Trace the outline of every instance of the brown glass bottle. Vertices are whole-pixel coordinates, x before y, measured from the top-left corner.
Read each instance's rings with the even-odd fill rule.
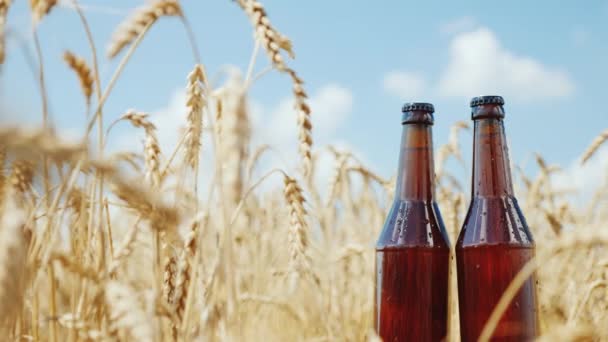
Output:
[[[395,199],[376,246],[376,273],[375,328],[380,337],[385,341],[439,341],[445,338],[447,334],[448,277],[450,252],[449,243],[442,218],[434,198],[434,173],[432,135],[431,131],[434,109],[431,104],[421,103],[411,103],[404,106],[402,119],[403,129]]]
[[[505,113],[503,108],[504,100],[499,96],[484,96],[472,99],[471,103],[474,126],[472,200],[455,248],[457,261],[461,337],[461,341],[477,341],[480,334],[496,304],[511,281],[519,271],[535,255],[535,245],[529,228],[514,196],[503,120]],[[492,341],[523,341],[532,340],[537,334],[536,288],[535,277],[531,276],[515,297],[501,319],[492,337]]]

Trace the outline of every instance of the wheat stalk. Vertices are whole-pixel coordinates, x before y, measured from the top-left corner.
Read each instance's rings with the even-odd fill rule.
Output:
[[[219,116],[216,120],[217,131],[221,156],[223,183],[225,187],[226,196],[231,206],[236,206],[241,196],[243,188],[243,176],[245,164],[248,156],[248,149],[251,130],[247,108],[246,88],[239,73],[233,73],[222,88],[215,92],[214,96],[218,99],[218,103],[221,107],[217,114]]]
[[[163,291],[165,298],[166,302],[171,305],[173,304],[173,300],[175,291],[175,282],[177,263],[174,255],[171,254],[166,257],[166,261],[164,267],[164,282]],[[164,247],[167,248],[167,246]]]
[[[142,187],[135,181],[129,181],[116,177],[109,179],[113,187],[113,192],[133,209],[142,217],[146,218],[150,223],[153,229],[172,233],[175,231],[179,218],[178,212],[176,208],[163,202],[160,198]]]
[[[586,149],[581,158],[581,164],[584,164],[598,151],[600,147],[604,142],[608,140],[608,129],[601,133],[595,138],[594,139],[588,148]]]
[[[309,175],[311,168],[311,153],[313,141],[312,135],[311,111],[307,101],[307,95],[303,88],[303,81],[292,68],[287,67],[281,54],[281,50],[285,51],[293,58],[294,55],[291,42],[288,38],[277,31],[271,23],[262,4],[255,0],[237,0],[238,4],[243,8],[250,19],[252,23],[256,37],[263,45],[273,65],[276,69],[289,75],[293,84],[293,91],[295,102],[295,107],[297,114],[299,146],[299,150],[302,160],[302,168],[304,175]]]
[[[83,144],[67,142],[59,138],[53,131],[45,129],[29,130],[16,127],[0,128],[0,144],[8,151],[18,155],[20,159],[26,159],[32,161],[38,159],[41,155],[46,156],[58,162],[71,161],[76,161],[84,158],[87,154],[87,146]]]
[[[309,175],[311,171],[311,154],[313,142],[312,133],[311,110],[307,102],[307,95],[303,88],[303,81],[298,76],[294,70],[288,68],[288,72],[292,79],[293,85],[293,90],[295,101],[295,108],[297,112],[299,148],[299,152],[302,159],[303,175]]]
[[[6,39],[5,34],[7,18],[8,11],[11,4],[11,0],[0,0],[0,65],[4,63],[6,54],[5,48],[6,49],[5,43]]]
[[[13,163],[13,169],[11,174],[9,178],[9,182],[11,186],[16,192],[18,194],[23,196],[29,192],[32,186],[34,174],[33,166],[30,162],[22,160],[18,160]]]
[[[336,159],[331,179],[329,183],[328,190],[329,188],[328,194],[326,200],[326,206],[330,205],[336,197],[340,187],[343,174],[348,162],[348,156],[345,154],[339,153]]]
[[[189,289],[192,276],[191,277],[192,266],[197,248],[198,221],[195,221],[191,226],[191,228],[184,243],[184,247],[180,257],[180,265],[176,283],[176,290],[174,302],[176,313],[180,321],[184,319],[184,312],[189,293]]]
[[[197,64],[189,75],[186,96],[186,105],[188,109],[187,125],[186,130],[186,159],[189,165],[194,169],[198,163],[199,153],[200,154],[203,119],[203,110],[207,104],[206,85],[206,77],[203,65]]]
[[[254,29],[256,39],[261,41],[271,61],[276,68],[281,71],[286,70],[286,66],[280,52],[284,49],[292,58],[294,55],[291,42],[288,38],[277,31],[270,22],[270,21],[262,4],[255,0],[237,0],[238,4],[243,8],[250,19]]]
[[[129,45],[143,32],[145,28],[154,24],[160,17],[167,16],[182,16],[182,11],[179,2],[175,0],[157,0],[135,10],[131,16],[121,23],[113,34],[107,49],[108,58],[112,58],[119,54],[125,47]]]
[[[74,260],[68,255],[61,253],[53,253],[50,257],[49,262],[56,261],[65,269],[84,278],[86,278],[98,282],[100,281],[99,273],[98,271],[80,264],[78,261]]]
[[[123,115],[121,119],[130,121],[133,126],[143,128],[145,132],[144,152],[144,156],[146,167],[146,175],[145,177],[150,184],[154,187],[158,187],[161,183],[160,162],[160,155],[161,153],[160,148],[156,134],[156,126],[148,120],[148,114],[143,113],[132,110],[128,110],[126,114]]]
[[[284,174],[284,196],[289,208],[290,216],[290,228],[288,234],[290,257],[290,266],[291,272],[294,276],[298,276],[302,274],[310,274],[310,264],[308,259],[307,250],[309,242],[309,237],[308,226],[306,220],[307,213],[304,207],[305,200],[301,189],[295,179]]]
[[[33,23],[36,24],[40,22],[46,14],[47,15],[57,4],[59,0],[30,0],[30,8],[32,12]]]
[[[63,57],[64,60],[68,65],[76,74],[80,82],[81,88],[86,98],[87,104],[89,104],[92,96],[94,84],[94,78],[93,73],[91,69],[83,58],[76,55],[69,51],[65,51]]]

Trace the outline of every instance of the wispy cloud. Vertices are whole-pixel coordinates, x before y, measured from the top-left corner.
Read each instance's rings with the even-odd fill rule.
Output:
[[[588,198],[603,184],[608,181],[607,173],[608,171],[608,146],[604,146],[598,150],[592,158],[582,166],[579,159],[573,160],[563,172],[557,173],[552,178],[553,185],[558,189],[569,190],[576,189],[578,193],[579,197]]]
[[[455,35],[450,44],[450,60],[438,84],[438,90],[441,95],[448,96],[463,96],[467,97],[477,94],[497,93],[506,95],[511,99],[522,101],[528,101],[568,96],[573,93],[575,87],[567,73],[563,70],[545,65],[540,61],[531,57],[517,54],[503,47],[495,34],[489,28],[481,27],[472,31]]]
[[[569,96],[575,91],[575,85],[567,72],[561,68],[547,65],[536,58],[512,51],[505,47],[494,32],[486,27],[480,26],[474,27],[475,23],[473,19],[466,17],[449,25],[442,31],[457,32],[452,37],[448,46],[449,58],[437,80],[433,82],[428,82],[428,75],[405,70],[389,71],[384,78],[384,88],[389,94],[405,98],[417,97],[421,94],[431,94],[442,97],[469,97],[481,94],[497,93],[505,96],[510,100],[522,102],[544,100]],[[461,30],[467,26],[474,25],[465,31]]]
[[[273,147],[271,153],[263,158],[259,165],[259,170],[267,170],[278,167],[292,171],[298,163],[299,157],[297,153],[297,115],[293,106],[293,97],[287,96],[270,105],[265,106],[253,100],[249,101],[249,111],[253,132],[251,147],[253,149],[262,144],[269,144]],[[334,83],[327,84],[312,92],[309,103],[313,112],[312,116],[313,132],[316,149],[328,144],[353,152],[361,159],[366,159],[355,151],[355,146],[344,142],[340,134],[340,129],[352,114],[353,104],[353,94],[348,88]],[[166,156],[173,151],[185,127],[187,113],[185,105],[186,101],[184,91],[179,89],[171,96],[166,107],[151,111],[150,119],[158,128],[157,134],[162,151]],[[112,134],[110,151],[141,151],[143,146],[143,132],[129,127],[126,122]],[[204,134],[201,164],[201,189],[207,189],[206,184],[211,179],[213,156],[211,152],[212,144],[209,134]],[[322,154],[317,162],[316,181],[323,188],[330,178],[334,168],[333,159],[327,154]],[[267,188],[275,184],[271,180]]]

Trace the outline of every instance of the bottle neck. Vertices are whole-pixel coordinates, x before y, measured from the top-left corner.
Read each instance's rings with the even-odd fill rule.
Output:
[[[401,200],[412,200],[431,201],[434,196],[434,172],[433,155],[432,132],[430,124],[420,123],[403,124],[403,129],[399,162],[397,183],[396,188],[396,196]]]
[[[512,179],[508,154],[508,150],[502,117],[482,117],[475,120],[474,127],[473,176],[472,197],[496,197],[513,196],[513,192]]]

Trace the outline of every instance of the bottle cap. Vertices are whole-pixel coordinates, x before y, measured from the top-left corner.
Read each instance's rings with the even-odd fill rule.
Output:
[[[414,102],[410,102],[412,103],[407,103],[403,105],[402,110],[403,113],[413,111],[421,111],[429,113],[434,113],[434,106],[430,103]]]
[[[404,104],[402,108],[402,124],[424,124],[433,125],[434,121],[433,112],[434,114],[434,107],[431,103],[413,102]]]
[[[491,104],[493,104],[504,105],[504,101],[503,97],[495,95],[490,95],[492,96],[480,96],[472,98],[470,102],[470,107],[474,107],[482,105]]]

